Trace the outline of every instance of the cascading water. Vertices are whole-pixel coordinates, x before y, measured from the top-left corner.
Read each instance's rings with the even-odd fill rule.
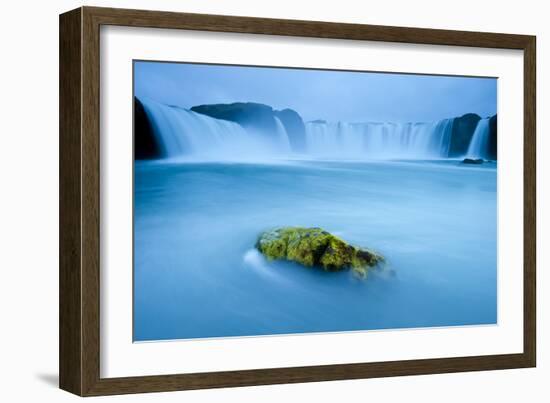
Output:
[[[288,136],[280,120],[276,118],[277,129],[275,138],[270,138],[263,133],[254,132],[245,129],[239,124],[225,120],[217,119],[185,109],[178,107],[165,105],[148,99],[140,100],[151,123],[154,133],[160,144],[164,158],[173,158],[183,156],[194,158],[219,159],[245,159],[258,156],[278,154],[288,154],[290,149]]]
[[[308,122],[306,127],[307,152],[319,157],[354,158],[444,158],[448,157],[452,133],[453,119],[445,119],[437,122],[421,123],[342,123]]]
[[[363,154],[365,137],[363,135],[363,129],[355,124],[339,122],[333,123],[321,123],[311,122],[306,124],[306,149],[308,154],[319,157],[328,157],[336,154],[341,157],[353,155],[358,156]]]
[[[484,118],[479,121],[477,125],[471,140],[466,156],[469,158],[481,158],[486,159],[488,155],[489,147],[489,137],[490,133],[489,126],[490,118]]]
[[[274,118],[276,125],[276,131],[277,139],[276,144],[280,146],[282,151],[289,153],[291,152],[291,147],[289,138],[285,128],[281,121],[278,117],[274,117]]]
[[[142,104],[161,148],[163,157],[168,158],[182,157],[203,159],[238,160],[261,158],[288,158],[292,153],[289,137],[281,120],[275,116],[275,130],[268,133],[246,129],[234,122],[214,118],[179,107],[165,105],[148,99],[142,99]],[[306,157],[344,159],[373,159],[388,158],[421,159],[448,158],[453,128],[453,119],[444,119],[436,122],[418,123],[388,123],[310,122],[306,124]],[[486,148],[487,136],[478,132],[482,125],[488,133],[488,121],[482,120],[472,141],[471,150],[482,150]]]

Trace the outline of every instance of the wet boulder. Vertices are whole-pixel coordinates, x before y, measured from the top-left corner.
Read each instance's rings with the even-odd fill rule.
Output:
[[[482,159],[468,158],[464,158],[466,159],[463,159],[462,163],[467,164],[483,164],[484,160]]]
[[[321,228],[287,227],[280,227],[263,233],[259,236],[256,247],[268,260],[285,260],[295,262],[307,267],[317,267],[329,271],[339,271],[351,269],[355,273],[363,277],[367,275],[368,269],[377,265],[385,260],[382,256],[372,251],[351,245]]]

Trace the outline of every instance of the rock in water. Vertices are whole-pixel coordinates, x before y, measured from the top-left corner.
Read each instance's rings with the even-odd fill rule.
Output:
[[[281,227],[262,233],[259,238],[255,247],[270,260],[287,260],[296,262],[308,267],[321,267],[327,271],[339,271],[349,269],[362,276],[366,276],[368,269],[384,261],[383,257],[374,252],[353,246],[339,238],[320,228],[285,227]]]
[[[462,162],[462,163],[467,164],[483,164],[484,160],[483,159],[479,159],[465,158]]]

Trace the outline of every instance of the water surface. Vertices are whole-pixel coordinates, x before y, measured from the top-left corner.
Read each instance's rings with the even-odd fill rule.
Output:
[[[497,321],[496,277],[496,164],[469,166],[453,161],[373,161],[369,162],[297,161],[275,163],[187,162],[135,162],[134,341],[385,329],[442,326],[493,324]],[[258,233],[273,227],[287,225],[323,228],[354,244],[376,250],[387,258],[387,266],[362,281],[349,272],[327,273],[288,262],[268,262],[253,249]]]

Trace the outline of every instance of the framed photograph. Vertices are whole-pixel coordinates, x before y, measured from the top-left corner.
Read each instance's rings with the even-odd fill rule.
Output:
[[[535,192],[535,36],[84,7],[60,15],[60,388],[84,396],[533,367],[535,363]]]

